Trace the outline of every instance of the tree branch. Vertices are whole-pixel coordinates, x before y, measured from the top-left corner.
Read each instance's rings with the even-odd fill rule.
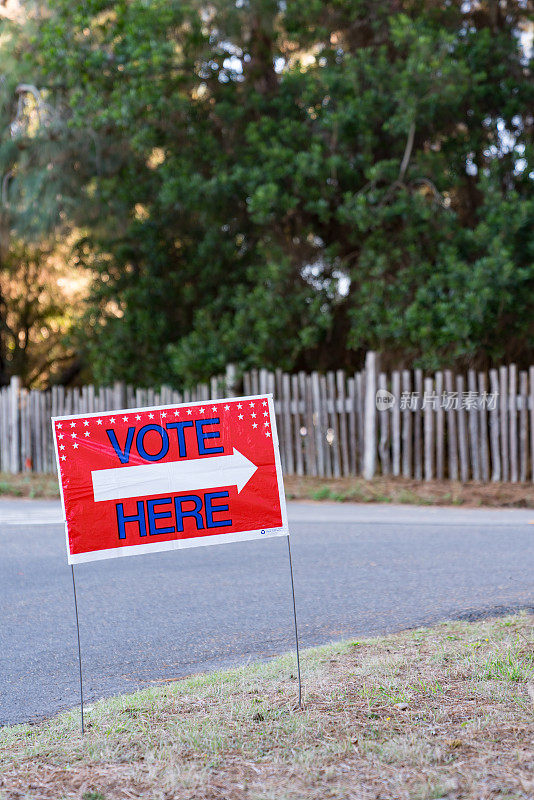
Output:
[[[398,181],[403,182],[408,165],[410,160],[414,142],[415,130],[415,123],[413,120],[409,127],[408,137],[406,145],[399,172]]]
[[[8,170],[3,177],[1,187],[1,202],[4,207],[8,208],[8,196],[7,198],[8,186],[9,181],[13,176],[13,170]]]

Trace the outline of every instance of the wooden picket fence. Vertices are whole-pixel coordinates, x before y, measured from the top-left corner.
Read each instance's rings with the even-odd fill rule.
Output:
[[[444,479],[489,482],[534,482],[534,367],[519,373],[515,365],[478,373],[472,370],[463,375],[446,370],[430,376],[417,369],[379,372],[377,354],[368,352],[364,370],[348,375],[343,371],[287,374],[280,371],[252,370],[237,378],[235,366],[230,365],[224,375],[182,393],[164,386],[159,389],[138,389],[119,383],[111,387],[53,388],[47,391],[25,390],[16,377],[0,391],[0,471],[14,473],[28,471],[55,472],[56,466],[51,434],[50,417],[193,401],[271,392],[274,396],[283,469],[286,474],[323,477],[391,475],[421,480]]]

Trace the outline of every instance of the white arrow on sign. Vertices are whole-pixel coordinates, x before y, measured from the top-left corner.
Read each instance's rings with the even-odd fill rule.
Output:
[[[253,476],[258,467],[242,454],[234,448],[231,455],[216,456],[183,461],[177,461],[92,471],[93,492],[95,502],[159,494],[176,493],[237,485],[238,494]]]

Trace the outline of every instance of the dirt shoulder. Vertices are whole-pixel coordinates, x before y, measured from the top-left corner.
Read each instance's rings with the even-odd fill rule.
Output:
[[[374,503],[397,503],[406,504],[475,507],[514,508],[534,508],[534,484],[511,484],[507,483],[483,484],[471,482],[465,484],[449,481],[416,481],[411,479],[378,477],[369,482],[359,477],[331,479],[289,476],[284,478],[287,500],[323,500],[345,502]]]
[[[28,473],[18,474],[11,474],[2,472],[0,475],[0,496],[5,497],[10,497],[52,499],[56,499],[60,497],[58,482],[56,475]]]
[[[199,800],[341,800],[423,800],[434,798],[473,800],[496,798],[523,800],[534,796],[534,616],[523,614],[473,623],[455,622],[374,639],[351,641],[303,651],[302,668],[305,689],[303,710],[296,710],[295,658],[293,654],[259,665],[181,680],[132,695],[99,702],[86,711],[87,734],[79,736],[79,711],[67,712],[45,723],[0,729],[0,799],[5,800],[121,800],[128,798]]]

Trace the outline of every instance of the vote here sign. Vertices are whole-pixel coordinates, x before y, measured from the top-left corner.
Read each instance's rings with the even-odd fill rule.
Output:
[[[283,535],[287,535],[288,528],[273,401],[271,394],[205,402],[59,417],[52,420],[67,539],[68,563],[74,563],[133,554]]]

